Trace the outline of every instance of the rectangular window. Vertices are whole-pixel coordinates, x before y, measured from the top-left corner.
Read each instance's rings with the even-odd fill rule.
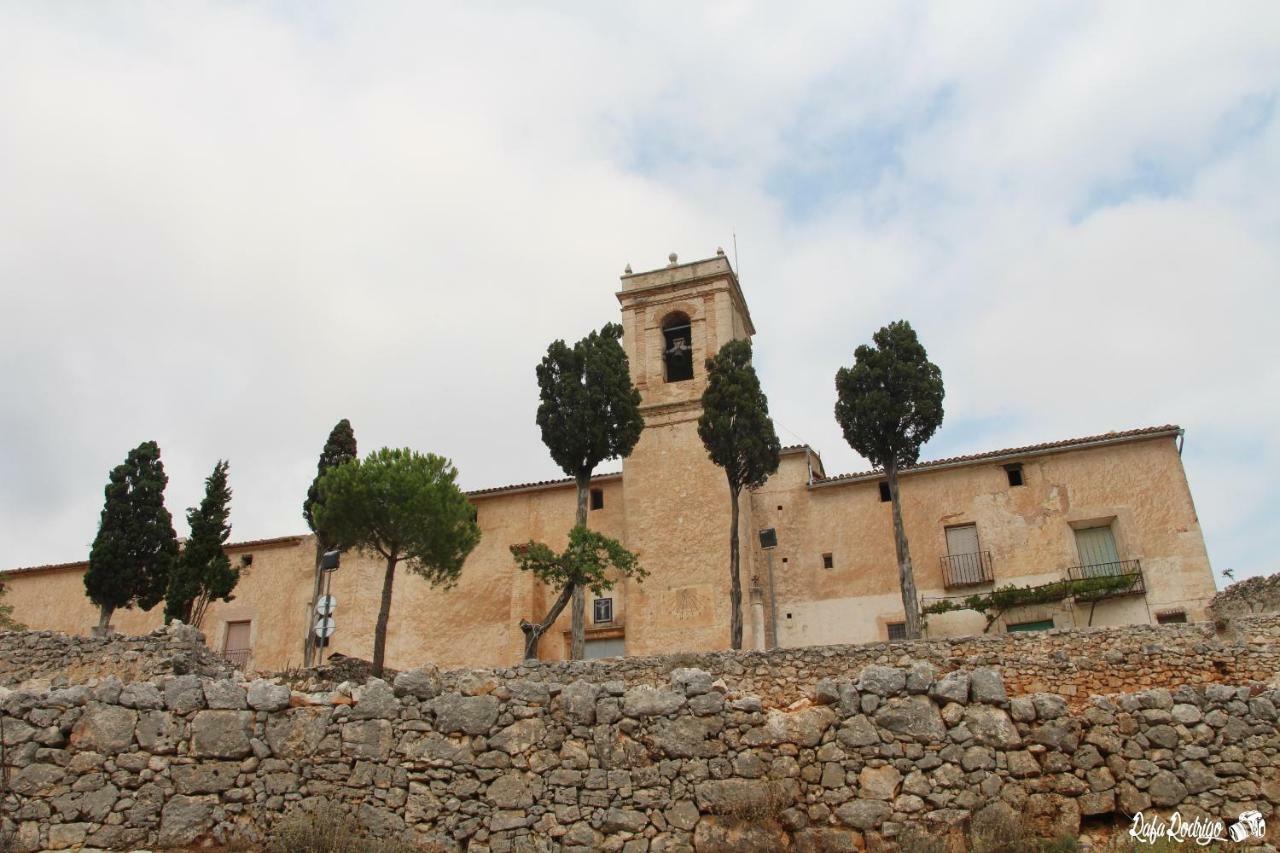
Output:
[[[594,600],[594,610],[593,617],[595,623],[607,623],[613,621],[613,605],[612,598],[600,598]]]
[[[1113,573],[1118,567],[1119,557],[1111,525],[1107,525],[1076,529],[1074,533],[1080,562],[1085,577]]]
[[[589,659],[597,659],[609,657],[620,657],[625,656],[625,638],[610,638],[608,639],[587,639],[584,644],[584,658]]]
[[[595,488],[590,490],[590,510],[599,510],[604,508],[604,494],[603,489]]]
[[[1048,630],[1055,628],[1052,619],[1009,624],[1007,628],[1008,633],[1021,632],[1030,632]]]
[[[1007,474],[1008,482],[1011,487],[1016,487],[1024,485],[1022,466],[1020,463],[1004,465]]]
[[[906,640],[906,631],[905,622],[891,622],[886,624],[888,640],[893,641]]]
[[[226,629],[223,653],[225,658],[234,665],[242,669],[247,665],[251,652],[251,620],[226,622]]]
[[[880,502],[890,502],[892,499],[890,488],[887,482],[880,482],[879,486]]]
[[[1185,611],[1171,611],[1157,614],[1157,620],[1158,624],[1183,624],[1187,623],[1187,617]]]
[[[825,569],[833,569],[833,555],[830,553],[826,553],[822,555],[823,567]]]

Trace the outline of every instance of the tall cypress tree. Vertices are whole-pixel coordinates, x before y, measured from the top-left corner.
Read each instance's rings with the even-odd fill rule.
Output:
[[[640,395],[630,380],[629,361],[620,341],[623,331],[620,325],[610,323],[569,347],[562,339],[552,342],[536,371],[541,396],[536,420],[553,459],[577,485],[577,508],[574,529],[586,526],[589,485],[594,468],[605,459],[628,456],[640,437],[644,423],[639,411]],[[581,660],[585,651],[585,595],[583,585],[571,582],[567,590],[572,599],[571,658]],[[536,649],[537,637],[546,629],[539,624],[523,622],[527,645]],[[538,636],[527,636],[533,630]]]
[[[698,432],[713,462],[724,469],[728,483],[731,503],[730,539],[731,648],[741,650],[743,633],[739,535],[739,500],[742,490],[758,488],[779,466],[780,443],[769,414],[767,400],[751,361],[751,343],[746,340],[732,340],[723,345],[715,357],[707,360],[708,384],[702,399],[703,412],[698,422]]]
[[[90,552],[89,567],[84,576],[87,596],[100,609],[99,632],[105,632],[116,609],[136,606],[148,611],[163,599],[178,549],[171,516],[164,504],[164,492],[167,482],[158,446],[154,441],[147,441],[128,453],[126,461],[111,472],[97,534]]]
[[[908,321],[894,321],[873,334],[873,345],[858,346],[853,367],[840,368],[836,376],[837,401],[834,413],[850,446],[884,471],[890,493],[906,633],[909,638],[918,638],[922,627],[911,558],[902,518],[898,471],[917,463],[921,448],[942,424],[944,391],[940,368],[928,360],[928,355]]]
[[[337,466],[358,459],[357,445],[353,429],[348,419],[343,418],[333,427],[321,453],[317,466],[317,473],[309,489],[303,507],[303,514],[309,528],[315,535],[315,560],[312,603],[316,601],[320,594],[322,579],[320,563],[323,554],[334,547],[332,536],[316,526],[315,511],[320,500],[319,483],[326,472]],[[307,631],[304,643],[304,666],[311,666],[315,652],[315,639],[309,618],[307,622]]]
[[[2,602],[6,591],[4,584],[0,582],[0,630],[9,630],[16,631],[25,629],[24,625],[12,617],[13,610],[12,605],[7,605]]]
[[[231,493],[227,479],[228,462],[219,461],[206,481],[205,495],[198,507],[189,508],[186,514],[191,533],[175,565],[166,594],[165,620],[179,619],[192,626],[199,627],[209,603],[214,600],[230,601],[240,575],[240,571],[232,566],[222,547],[232,533],[229,518]]]

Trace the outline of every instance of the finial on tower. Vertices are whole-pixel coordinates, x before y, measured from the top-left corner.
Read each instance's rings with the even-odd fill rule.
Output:
[[[676,252],[672,252],[669,256],[669,266],[673,266],[677,265],[678,257]]]
[[[631,265],[627,262],[624,272],[626,274],[632,274],[632,269]]]
[[[723,257],[725,255],[725,251],[723,247],[718,246],[716,252],[717,256]]]

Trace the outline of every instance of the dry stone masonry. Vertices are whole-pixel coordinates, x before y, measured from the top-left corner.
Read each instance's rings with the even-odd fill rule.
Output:
[[[397,838],[437,850],[797,850],[910,847],[911,833],[960,834],[970,823],[1023,819],[1045,837],[1074,833],[1084,819],[1119,820],[1137,811],[1231,818],[1253,808],[1270,818],[1280,800],[1280,691],[1266,683],[1275,677],[1275,617],[1250,617],[1229,644],[1201,627],[1059,633],[1008,640],[1003,656],[993,639],[702,656],[709,667],[671,658],[440,674],[430,667],[307,693],[273,680],[207,675],[185,629],[91,646],[43,635],[0,634],[0,647],[31,651],[31,661],[5,658],[6,673],[48,671],[47,652],[61,642],[71,661],[93,665],[89,648],[144,675],[127,683],[112,675],[86,683],[0,688],[0,826],[18,850],[182,847],[209,842],[255,844],[297,813],[341,813],[370,837]],[[1088,660],[1136,675],[1140,652],[1167,685],[1089,699],[1021,689],[1061,666],[1066,686],[1079,687]],[[770,702],[755,687],[772,686]]]

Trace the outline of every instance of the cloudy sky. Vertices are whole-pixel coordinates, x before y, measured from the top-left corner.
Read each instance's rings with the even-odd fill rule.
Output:
[[[908,317],[945,374],[948,415],[926,458],[1169,422],[1188,429],[1184,459],[1215,568],[1246,576],[1280,569],[1280,7],[1273,2],[1214,4],[612,4],[0,3],[0,359],[0,567],[84,558],[94,535],[108,471],[140,440],[158,440],[171,478],[168,501],[179,531],[216,459],[230,458],[237,540],[304,531],[299,508],[326,434],[339,417],[352,419],[362,450],[402,445],[452,456],[468,489],[557,476],[535,427],[534,365],[551,338],[576,338],[617,316],[618,274],[732,248],[736,233],[743,287],[758,327],[757,361],[783,441],[813,443],[832,472],[863,468],[832,420],[833,373],[885,321]]]

